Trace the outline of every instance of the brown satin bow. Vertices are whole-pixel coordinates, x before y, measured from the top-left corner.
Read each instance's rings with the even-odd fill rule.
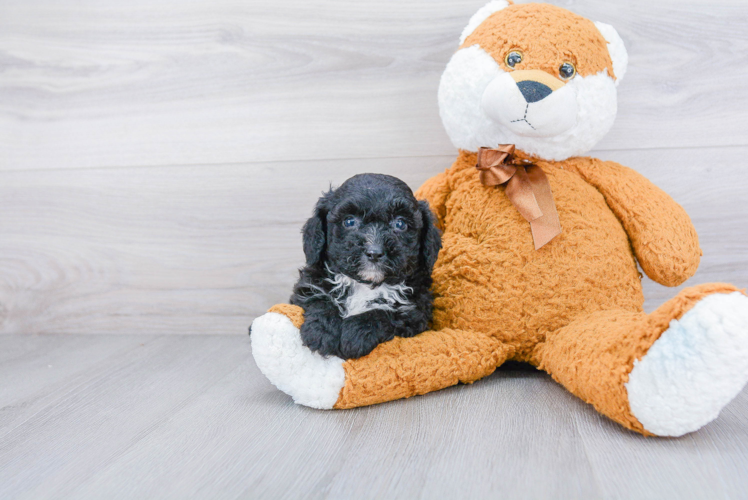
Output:
[[[525,219],[529,221],[536,251],[562,232],[561,226],[548,179],[541,168],[530,162],[524,162],[512,156],[516,147],[512,144],[504,144],[495,149],[482,147],[478,151],[476,168],[479,172],[481,183],[487,186],[506,184],[506,193],[509,199]]]

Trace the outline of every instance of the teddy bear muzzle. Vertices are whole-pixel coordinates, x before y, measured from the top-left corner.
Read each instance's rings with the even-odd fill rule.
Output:
[[[500,74],[489,83],[482,96],[481,107],[486,116],[517,135],[532,137],[548,137],[558,135],[570,129],[576,124],[577,112],[576,93],[573,86],[569,85],[541,70],[519,70]]]

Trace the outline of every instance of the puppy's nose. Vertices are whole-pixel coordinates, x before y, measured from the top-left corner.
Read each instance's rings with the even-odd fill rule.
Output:
[[[527,102],[528,103],[533,103],[543,99],[552,93],[552,89],[546,85],[542,84],[542,83],[530,80],[526,80],[517,83],[518,88]]]
[[[366,248],[365,254],[370,261],[375,262],[379,260],[384,254],[382,246],[378,245],[371,245]]]

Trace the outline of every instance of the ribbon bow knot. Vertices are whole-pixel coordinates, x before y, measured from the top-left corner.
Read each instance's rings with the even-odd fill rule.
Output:
[[[515,146],[511,144],[503,144],[494,149],[481,147],[478,152],[476,168],[479,172],[481,183],[487,186],[494,186],[506,184],[506,195],[521,215],[529,222],[536,251],[561,233],[561,226],[549,182],[543,170],[532,162],[520,160],[514,157]]]

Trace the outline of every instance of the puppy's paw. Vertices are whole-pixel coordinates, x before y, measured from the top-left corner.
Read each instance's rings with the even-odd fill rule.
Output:
[[[301,325],[300,334],[303,344],[311,350],[320,354],[326,357],[331,356],[343,357],[340,351],[340,337],[341,333],[340,328],[341,321],[336,312],[326,314],[316,311],[306,315],[305,322]]]
[[[343,356],[347,359],[356,359],[367,355],[380,343],[373,334],[368,334],[364,336],[356,336],[344,334],[341,339],[340,350]]]
[[[340,351],[345,358],[350,359],[359,358],[367,355],[378,345],[394,337],[387,323],[387,315],[382,311],[371,311],[371,312],[348,318],[344,321],[343,331],[340,340]]]
[[[302,344],[299,329],[287,315],[276,312],[269,312],[254,320],[251,329],[252,352],[257,365],[263,373],[275,387],[292,397],[297,404],[320,409],[331,409],[337,401],[341,390],[345,384],[345,373],[342,359],[331,356],[326,358],[310,350]]]

